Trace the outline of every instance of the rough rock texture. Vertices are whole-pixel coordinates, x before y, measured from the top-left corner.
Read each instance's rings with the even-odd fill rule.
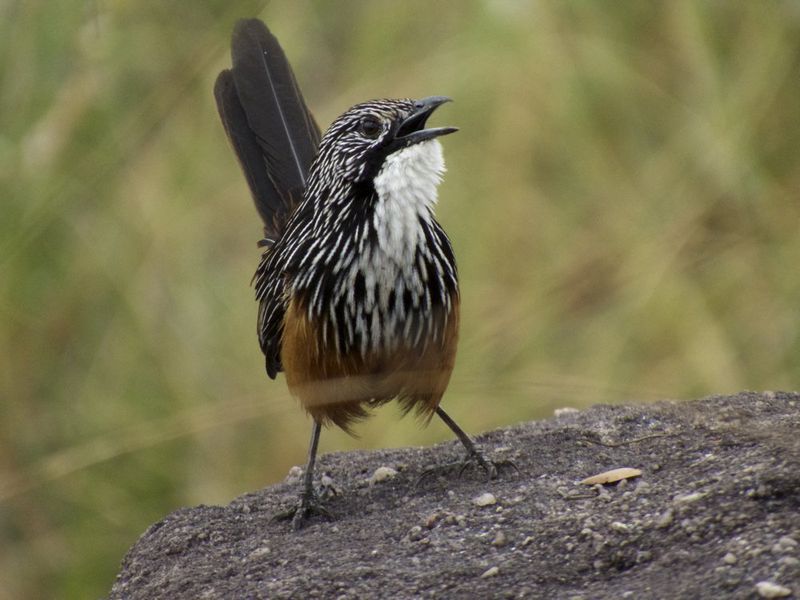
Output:
[[[505,471],[500,479],[488,483],[478,471],[418,478],[428,466],[456,460],[462,455],[456,441],[429,448],[324,455],[319,469],[330,473],[340,493],[329,502],[334,521],[316,520],[298,533],[272,516],[293,504],[299,484],[291,481],[240,497],[225,507],[202,506],[179,510],[149,528],[126,555],[110,598],[490,598],[729,598],[800,597],[800,394],[767,392],[643,406],[603,406],[494,431],[477,439],[497,459],[513,459],[521,473]],[[643,476],[603,487],[580,485],[581,479],[618,467],[639,467]],[[398,471],[383,470],[372,484],[369,479],[380,466]]]

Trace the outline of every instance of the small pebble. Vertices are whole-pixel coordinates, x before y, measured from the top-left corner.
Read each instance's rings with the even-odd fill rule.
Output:
[[[661,529],[669,527],[673,523],[674,519],[674,513],[672,509],[667,509],[658,519],[655,525],[656,528]]]
[[[481,578],[488,578],[496,576],[499,572],[499,568],[497,566],[493,566],[485,571],[481,576]]]
[[[608,489],[606,489],[602,484],[598,484],[593,487],[597,493],[597,498],[610,503],[612,499],[611,495]]]
[[[798,542],[793,538],[788,536],[783,536],[779,539],[779,543],[780,543],[785,546],[790,546],[794,547],[798,546]]]
[[[792,593],[791,589],[775,583],[767,581],[761,581],[756,584],[756,590],[759,596],[763,598],[781,598],[790,596]]]
[[[338,489],[329,474],[325,473],[320,478],[320,486],[319,497],[324,500],[332,498],[340,494],[342,490]]]
[[[494,540],[491,543],[491,545],[497,547],[501,547],[507,544],[507,537],[503,531],[498,531],[495,536]]]
[[[697,492],[693,493],[677,496],[672,500],[676,504],[687,504],[695,502],[705,497],[708,493]]]
[[[294,483],[298,483],[302,478],[304,472],[302,468],[298,466],[292,466],[289,470],[287,475],[285,479],[285,482],[290,484]]]
[[[250,554],[248,558],[258,558],[268,554],[272,551],[269,546],[263,546],[253,550]]]
[[[390,467],[385,466],[381,466],[376,469],[373,473],[369,480],[370,485],[371,485],[395,478],[398,474],[397,470]]]
[[[615,531],[621,533],[626,533],[631,529],[628,525],[622,522],[617,521],[610,523],[610,528]]]
[[[733,565],[737,562],[737,558],[733,553],[727,552],[723,558],[723,562],[729,565]]]
[[[443,513],[435,512],[428,516],[425,520],[424,525],[427,529],[431,529],[435,526],[437,522],[441,520],[443,516],[447,516]]]
[[[493,505],[497,502],[496,498],[492,493],[486,492],[472,499],[473,504],[482,507]]]

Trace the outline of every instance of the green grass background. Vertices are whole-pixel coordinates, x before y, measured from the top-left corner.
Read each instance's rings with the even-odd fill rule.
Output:
[[[228,2],[27,0],[0,5],[0,598],[95,598],[107,592],[124,552],[147,526],[182,505],[219,503],[279,480],[305,457],[309,423],[280,381],[267,381],[255,337],[256,306],[249,282],[257,262],[260,225],[217,116],[211,90],[217,72],[229,64],[229,35],[236,18],[259,15],[277,32],[323,128],[347,106],[370,97],[448,94],[456,100],[436,114],[436,122],[462,128],[443,142],[450,170],[441,189],[440,217],[457,248],[463,291],[463,326],[458,364],[443,405],[471,432],[550,415],[554,407],[692,397],[750,389],[798,388],[800,369],[800,3],[796,1],[557,2],[500,0],[437,2]],[[452,437],[439,422],[424,429],[389,406],[360,428],[357,441],[335,431],[323,433],[322,451],[426,444]]]

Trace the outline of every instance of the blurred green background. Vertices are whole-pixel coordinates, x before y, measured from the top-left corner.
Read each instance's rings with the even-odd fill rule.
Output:
[[[463,327],[458,364],[444,406],[471,433],[550,415],[555,407],[693,397],[749,389],[797,388],[800,371],[800,2],[556,2],[497,0],[445,2],[263,2],[64,1],[0,2],[0,591],[0,598],[94,598],[108,591],[123,554],[148,525],[183,505],[220,503],[278,480],[305,458],[309,421],[288,395],[283,381],[267,381],[255,335],[256,306],[249,283],[258,260],[259,221],[217,116],[211,90],[217,72],[229,64],[229,35],[237,17],[261,16],[284,44],[305,93],[323,128],[349,105],[371,97],[446,94],[457,100],[437,113],[436,122],[462,128],[443,142],[450,170],[441,189],[440,218],[455,244],[463,284]],[[334,431],[323,434],[322,451],[430,444],[453,436],[437,421],[424,430],[389,406],[358,429],[359,440]]]

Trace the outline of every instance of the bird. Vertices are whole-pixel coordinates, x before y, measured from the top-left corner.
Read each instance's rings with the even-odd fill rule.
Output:
[[[241,19],[234,27],[231,44],[232,68],[221,71],[213,89],[220,117],[264,224],[261,257],[253,279],[258,307],[257,332],[268,376],[273,379],[283,371],[290,392],[313,419],[312,432],[298,506],[288,512],[296,529],[316,514],[328,515],[314,487],[314,471],[321,428],[333,425],[351,433],[353,424],[369,415],[372,409],[397,398],[404,414],[413,411],[427,424],[435,413],[455,434],[467,450],[467,460],[480,466],[491,478],[497,476],[497,464],[487,459],[474,442],[440,406],[454,366],[458,339],[460,300],[457,270],[452,244],[436,217],[437,189],[445,170],[440,138],[458,131],[455,127],[426,127],[431,114],[450,99],[442,95],[416,99],[379,99],[359,103],[345,111],[322,134],[302,95],[291,66],[276,37],[260,19]]]

